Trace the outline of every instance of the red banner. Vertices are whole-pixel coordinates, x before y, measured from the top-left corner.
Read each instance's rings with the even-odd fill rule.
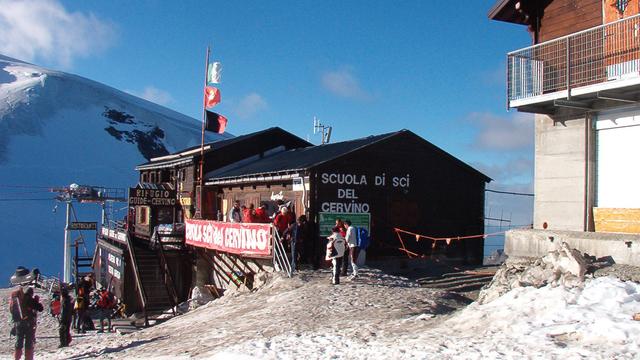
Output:
[[[271,224],[265,224],[230,223],[208,220],[201,220],[185,219],[185,239],[187,244],[198,247],[202,247],[225,252],[243,255],[249,257],[266,257],[271,256]]]

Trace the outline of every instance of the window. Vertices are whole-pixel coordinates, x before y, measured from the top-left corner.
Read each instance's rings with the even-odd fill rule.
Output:
[[[143,183],[147,182],[147,173],[141,173],[141,176],[140,181]]]
[[[151,183],[155,183],[156,181],[156,174],[155,172],[151,172],[149,175],[149,182]]]
[[[139,225],[149,225],[149,212],[150,208],[146,206],[141,206],[137,208],[136,215],[136,224]]]
[[[173,222],[173,208],[169,207],[161,207],[157,208],[157,223],[160,224],[172,224]]]

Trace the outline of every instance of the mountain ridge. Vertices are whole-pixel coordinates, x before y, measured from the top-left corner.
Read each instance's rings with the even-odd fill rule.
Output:
[[[8,278],[17,266],[38,267],[45,273],[56,274],[62,270],[62,236],[64,229],[64,211],[52,212],[56,204],[47,187],[64,186],[73,183],[125,188],[135,185],[137,178],[136,166],[152,158],[200,144],[201,138],[201,122],[187,116],[101,83],[76,75],[49,69],[0,55],[0,215],[0,227],[3,231],[2,236],[12,247],[11,251],[0,252],[0,280],[3,273]],[[99,221],[99,209],[77,208],[80,221]],[[207,133],[205,141],[213,141],[233,136]]]

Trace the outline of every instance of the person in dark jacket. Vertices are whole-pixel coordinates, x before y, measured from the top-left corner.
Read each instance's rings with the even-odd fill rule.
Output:
[[[37,327],[37,313],[43,311],[44,309],[43,305],[39,302],[39,297],[34,295],[34,291],[32,287],[29,287],[24,293],[21,305],[21,309],[22,317],[16,327],[16,338],[14,358],[16,359],[20,359],[24,349],[25,360],[32,360],[34,352],[36,325]]]
[[[59,347],[64,347],[68,346],[71,341],[71,327],[73,312],[72,302],[69,293],[68,289],[66,287],[62,287],[61,292],[61,309],[59,321],[59,335],[60,343]]]

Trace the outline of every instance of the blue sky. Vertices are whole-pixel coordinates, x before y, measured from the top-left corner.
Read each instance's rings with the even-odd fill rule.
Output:
[[[507,52],[528,46],[531,41],[525,27],[490,21],[486,14],[495,1],[444,2],[440,1],[174,1],[132,1],[0,0],[0,53],[51,68],[74,73],[138,95],[200,120],[206,45],[212,45],[212,60],[223,62],[222,101],[215,109],[229,119],[228,131],[237,135],[276,125],[317,143],[321,139],[311,134],[313,116],[333,127],[333,140],[337,141],[403,129],[409,129],[494,178],[493,188],[532,191],[533,116],[505,112],[504,60]]]

